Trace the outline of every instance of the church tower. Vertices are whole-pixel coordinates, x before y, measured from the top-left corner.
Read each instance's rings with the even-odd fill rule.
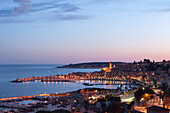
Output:
[[[112,69],[112,63],[110,61],[109,68],[110,69]]]

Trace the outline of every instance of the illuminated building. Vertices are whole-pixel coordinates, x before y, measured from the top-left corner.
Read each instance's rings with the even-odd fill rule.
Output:
[[[114,67],[115,69],[115,65],[112,66],[112,63],[110,61],[109,67],[103,67],[102,70],[105,71],[105,78],[108,74],[108,72],[109,74]]]

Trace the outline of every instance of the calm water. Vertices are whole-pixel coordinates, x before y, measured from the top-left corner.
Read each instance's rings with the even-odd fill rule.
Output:
[[[60,74],[58,75],[65,74],[66,74],[74,72],[89,72],[98,71],[101,69],[69,69],[55,68],[60,65],[0,65],[0,98],[5,97],[21,96],[32,95],[47,93],[59,93],[77,90],[83,88],[88,87],[83,85],[82,86],[82,82],[90,82],[88,81],[79,81],[75,83],[61,82],[55,82],[45,83],[37,81],[38,82],[19,83],[12,83],[9,81],[14,80],[17,78],[21,78],[33,76],[46,76]],[[117,86],[111,85],[106,85],[102,86],[87,86],[89,87],[111,88],[117,88]]]

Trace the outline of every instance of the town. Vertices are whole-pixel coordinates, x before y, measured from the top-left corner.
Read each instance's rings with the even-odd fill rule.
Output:
[[[130,63],[123,63],[119,65],[112,65],[111,61],[107,67],[102,67],[101,71],[91,72],[93,73],[78,72],[72,73],[65,75],[55,75],[36,77],[21,78],[11,81],[16,83],[40,81],[43,82],[73,82],[86,80],[97,81],[97,84],[85,83],[83,84],[88,86],[97,85],[112,85],[119,84],[120,87],[117,87],[117,89],[91,88],[80,89],[76,91],[62,93],[46,94],[27,96],[18,97],[0,98],[0,113],[62,113],[95,113],[169,113],[170,103],[170,61],[163,60],[162,62],[151,61],[148,59],[144,59],[143,61]],[[122,88],[123,85],[128,85],[129,87]]]

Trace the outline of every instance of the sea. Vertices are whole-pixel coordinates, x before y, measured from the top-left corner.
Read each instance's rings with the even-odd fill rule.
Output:
[[[81,69],[55,68],[58,66],[63,66],[58,64],[54,65],[44,65],[46,64],[40,65],[33,65],[29,64],[25,65],[13,65],[15,64],[10,65],[4,64],[6,65],[0,65],[0,98],[10,97],[23,96],[33,95],[44,94],[60,93],[74,91],[80,89],[89,88],[100,88],[115,89],[119,86],[117,85],[109,85],[89,86],[85,86],[81,83],[87,82],[90,83],[99,82],[97,81],[91,81],[83,80],[75,82],[44,82],[36,81],[21,83],[13,83],[9,81],[15,80],[19,78],[22,78],[36,76],[42,76],[59,75],[63,75],[68,74],[74,72],[90,72],[99,71],[102,69]]]

